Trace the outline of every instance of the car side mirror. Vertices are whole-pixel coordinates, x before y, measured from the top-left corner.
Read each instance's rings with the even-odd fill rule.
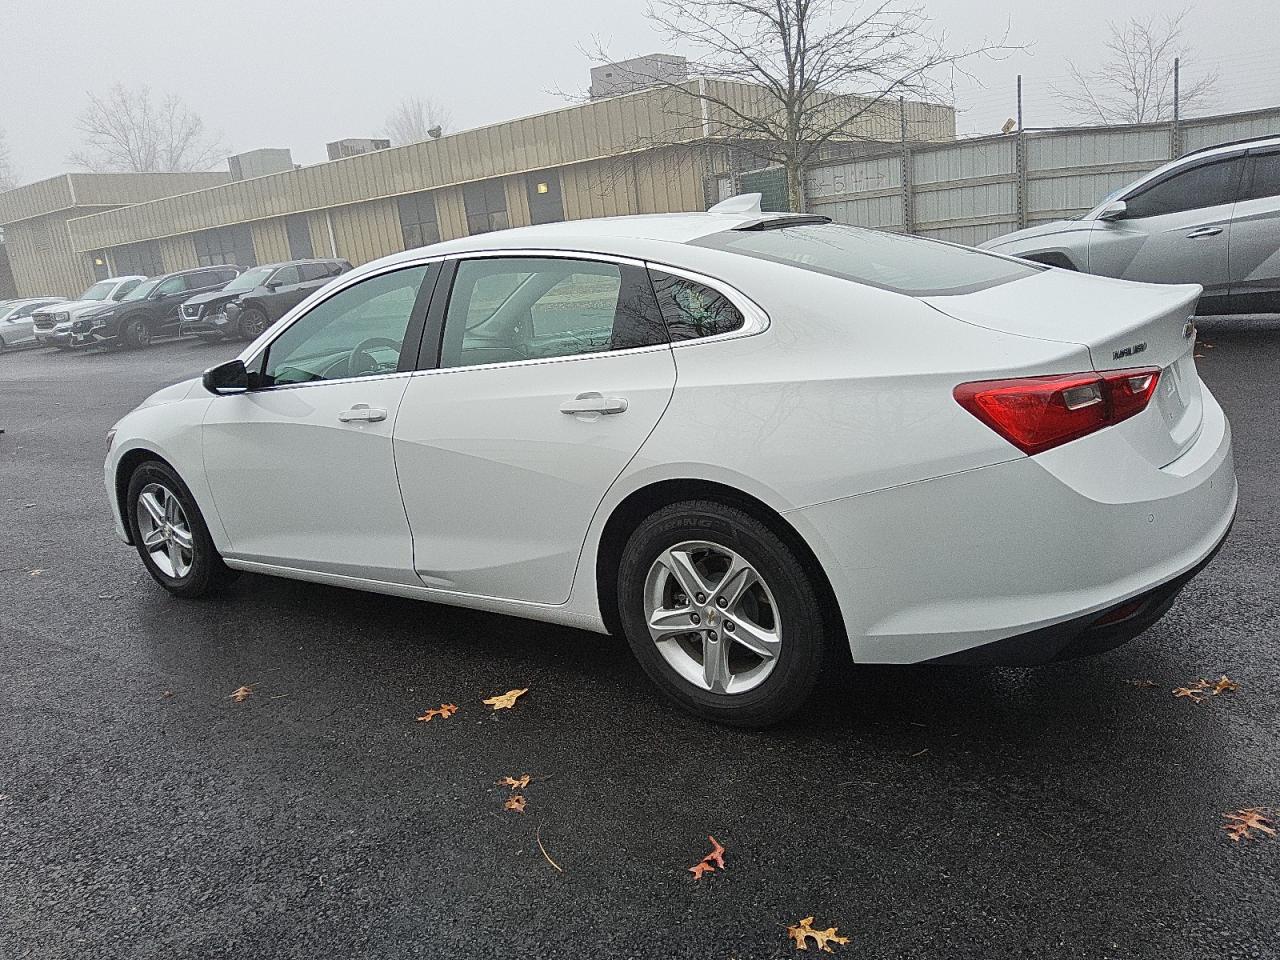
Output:
[[[1104,221],[1117,221],[1125,218],[1127,214],[1127,203],[1123,200],[1114,200],[1106,205],[1099,213],[1098,219]]]
[[[249,379],[247,370],[243,361],[239,359],[233,359],[204,371],[202,378],[202,383],[205,389],[214,394],[222,394],[242,392],[249,389]]]
[[[277,291],[282,285],[280,281],[272,280],[265,284],[266,289],[273,291]]]

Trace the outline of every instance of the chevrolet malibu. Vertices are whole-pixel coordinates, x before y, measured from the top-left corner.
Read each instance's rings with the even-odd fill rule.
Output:
[[[1226,538],[1238,500],[1228,422],[1193,364],[1195,286],[1155,286],[1081,275],[943,243],[856,229],[812,217],[761,213],[757,197],[741,197],[702,213],[618,218],[522,228],[436,244],[361,266],[311,295],[231,361],[153,395],[112,429],[104,478],[118,533],[163,588],[182,598],[215,592],[243,570],[469,607],[624,635],[644,669],[667,697],[705,718],[752,727],[776,722],[803,704],[826,662],[1036,664],[1108,650],[1152,626]]]

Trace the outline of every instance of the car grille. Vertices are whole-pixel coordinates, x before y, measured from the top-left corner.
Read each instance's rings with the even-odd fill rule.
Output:
[[[33,315],[33,325],[36,330],[52,330],[55,326],[55,322],[52,315],[40,314],[38,313]]]
[[[199,318],[201,313],[201,305],[188,305],[184,304],[181,309],[183,318],[187,320],[195,320]]]

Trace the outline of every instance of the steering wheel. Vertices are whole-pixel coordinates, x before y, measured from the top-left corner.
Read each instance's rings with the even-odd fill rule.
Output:
[[[391,348],[399,352],[401,348],[401,342],[383,337],[370,337],[360,342],[351,350],[347,362],[347,376],[352,377],[379,372],[380,368],[378,361],[371,356],[368,351],[375,348]]]

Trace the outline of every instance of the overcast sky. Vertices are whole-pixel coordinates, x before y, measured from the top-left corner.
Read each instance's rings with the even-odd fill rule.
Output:
[[[424,0],[101,0],[0,0],[0,129],[5,130],[12,162],[24,182],[68,170],[66,156],[79,145],[75,122],[89,90],[105,91],[112,83],[149,84],[155,94],[178,94],[233,151],[287,146],[298,164],[321,161],[327,140],[380,134],[389,111],[405,96],[431,96],[450,106],[454,129],[482,125],[565,105],[553,91],[585,89],[590,62],[578,48],[598,35],[618,58],[667,49],[644,18],[645,0],[469,0],[452,4]],[[1014,76],[1025,74],[1026,124],[1048,125],[1065,119],[1048,92],[1048,81],[1063,76],[1067,57],[1087,65],[1096,58],[1107,20],[1182,8],[1160,0],[1072,0],[1068,3],[1019,0],[925,0],[930,13],[958,47],[1011,27],[1010,40],[1031,48],[1001,61],[973,64],[984,86],[961,85],[957,91],[961,133],[994,132],[1014,111]],[[1187,22],[1197,58],[1183,69],[1218,68],[1221,108],[1230,110],[1280,104],[1280,59],[1275,50],[1277,0],[1197,0]]]

